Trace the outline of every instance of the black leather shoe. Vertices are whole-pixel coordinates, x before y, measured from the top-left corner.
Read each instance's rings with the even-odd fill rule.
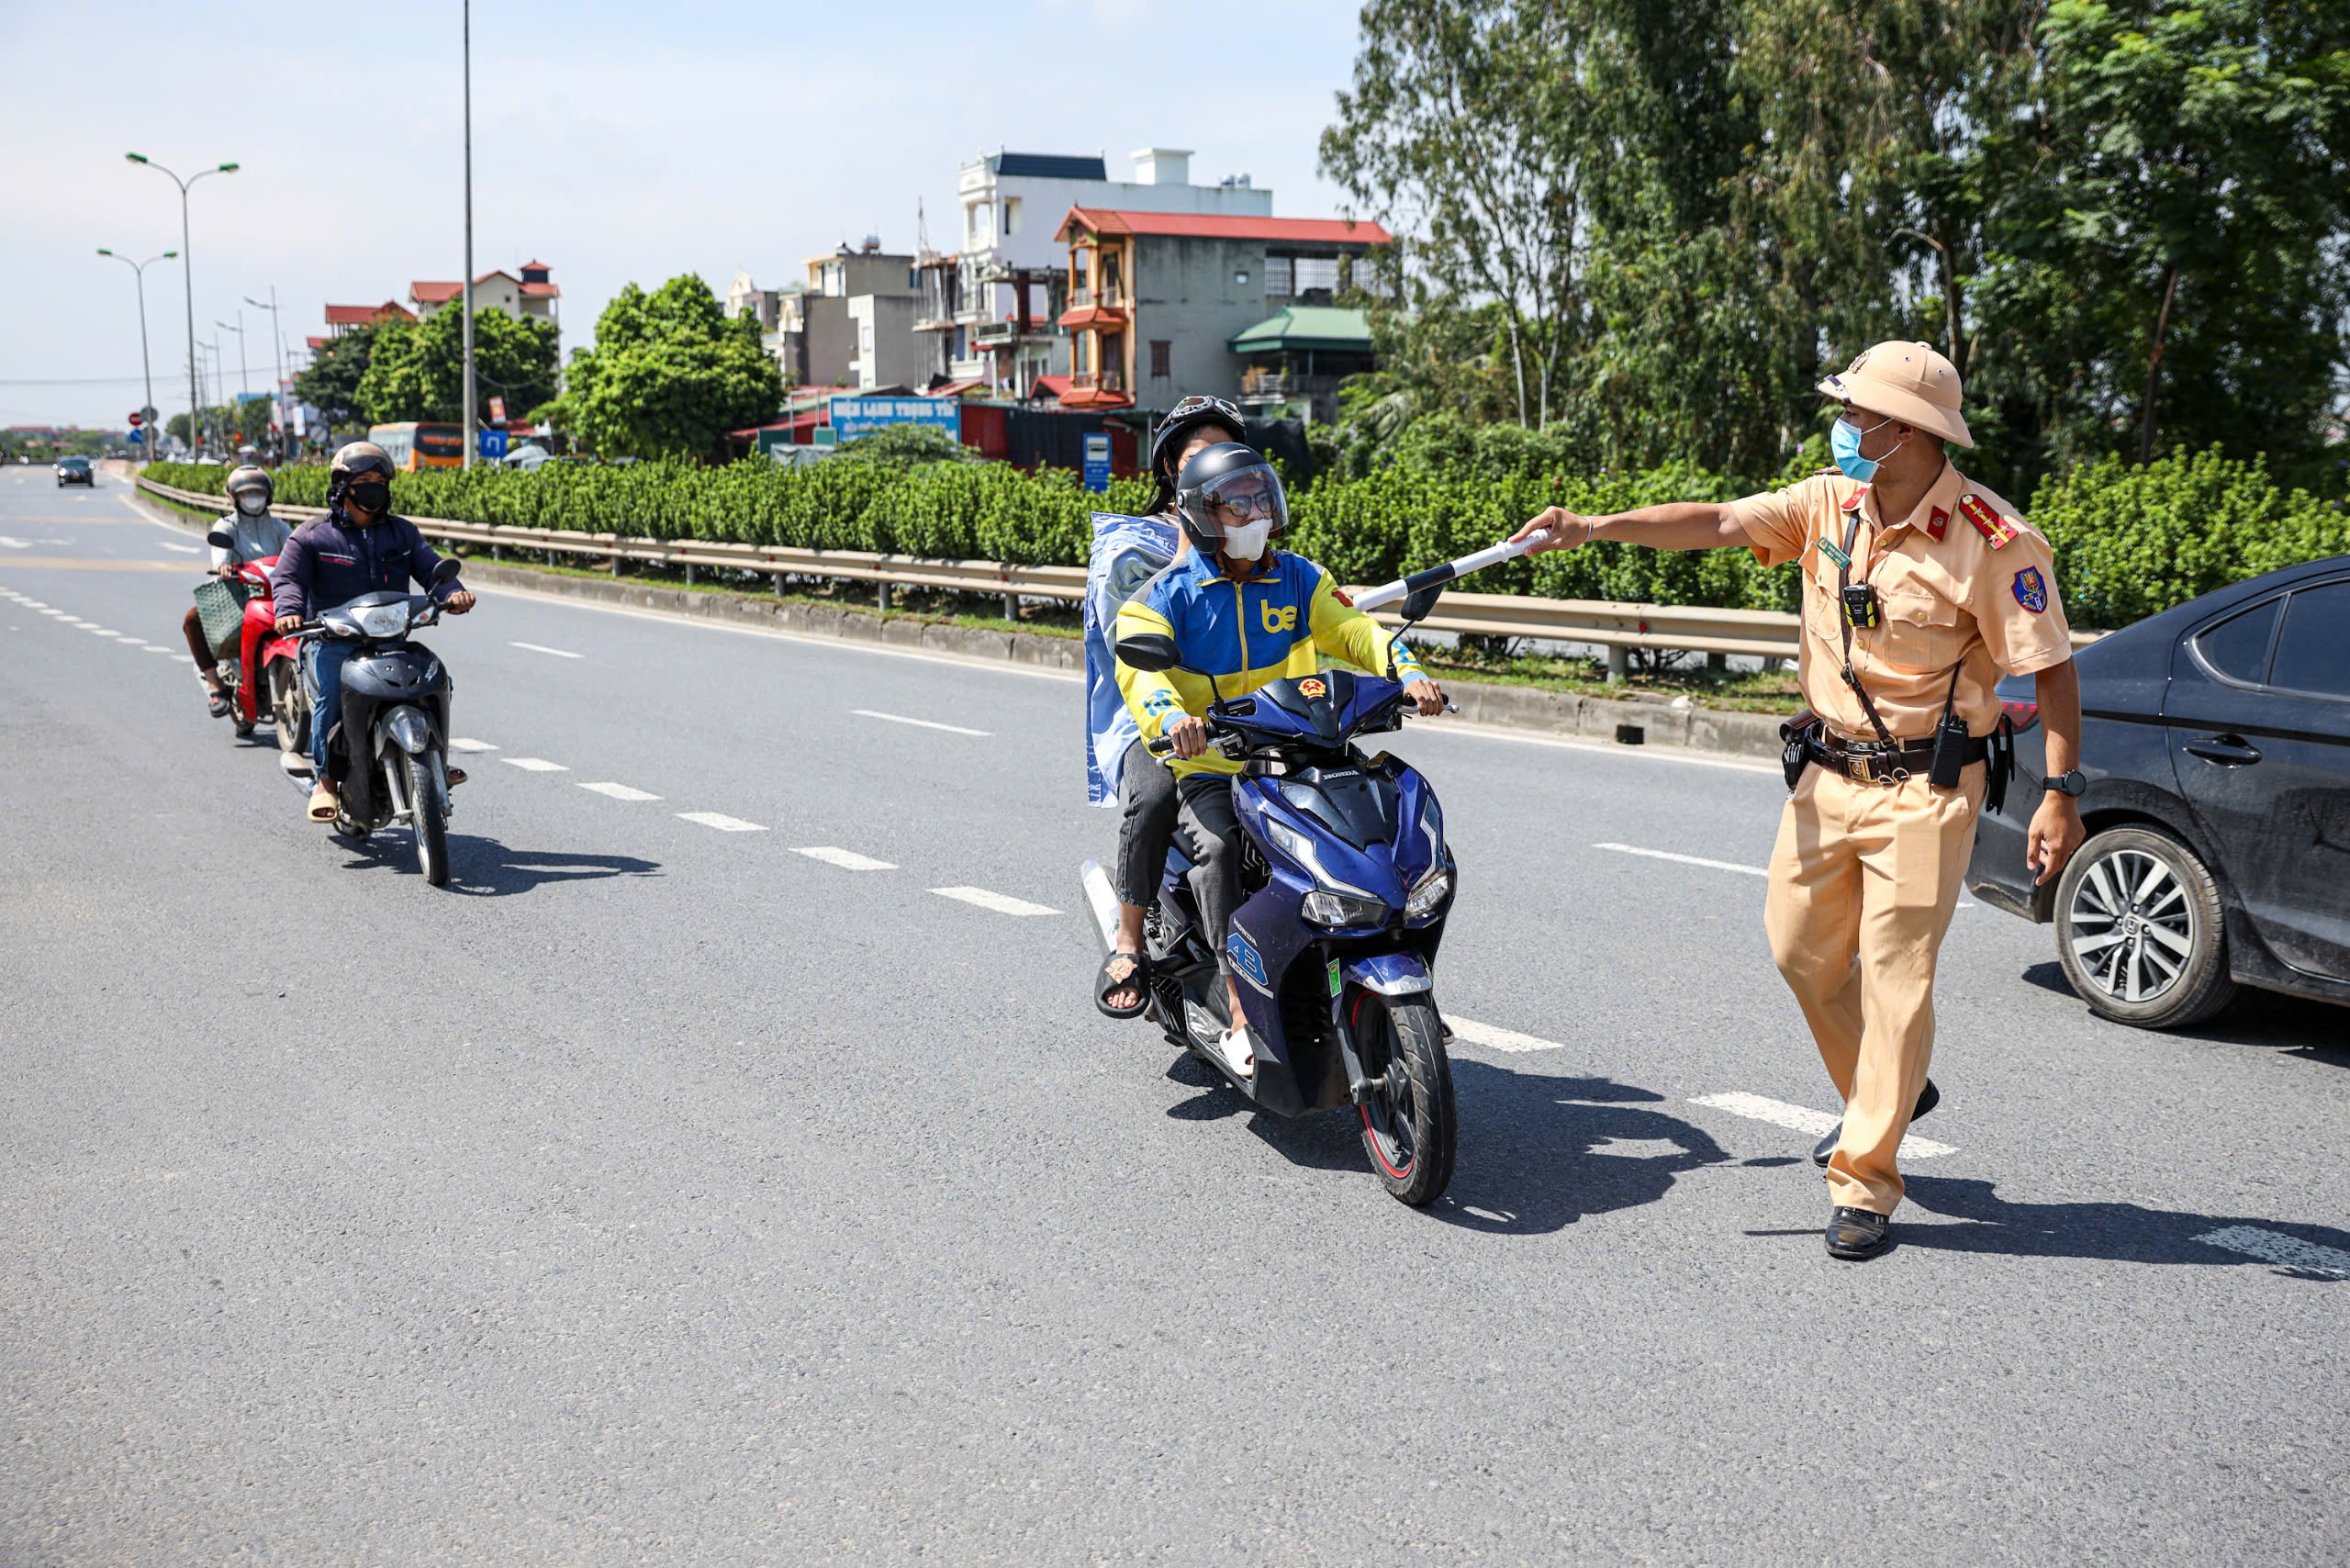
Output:
[[[1841,1136],[1841,1120],[1814,1147],[1811,1156],[1813,1164],[1823,1169],[1829,1164]],[[1913,1111],[1912,1123],[1923,1117],[1939,1104],[1941,1096],[1933,1081],[1928,1079]]]
[[[1843,1260],[1869,1260],[1886,1249],[1890,1240],[1889,1217],[1856,1207],[1838,1206],[1832,1210],[1831,1220],[1826,1231],[1826,1246],[1830,1256]]]

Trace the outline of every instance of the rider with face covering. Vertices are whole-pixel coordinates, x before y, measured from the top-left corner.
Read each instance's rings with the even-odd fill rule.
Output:
[[[296,531],[284,546],[273,580],[279,631],[290,633],[310,619],[369,592],[407,590],[411,579],[442,602],[449,613],[463,614],[474,606],[474,595],[453,582],[434,588],[431,575],[441,561],[412,521],[388,512],[393,466],[387,454],[372,442],[359,442],[342,447],[332,461],[328,514]],[[317,636],[304,643],[303,670],[312,704],[311,744],[315,782],[308,807],[310,821],[331,823],[337,812],[338,793],[328,741],[341,711],[341,674],[354,644]],[[463,781],[462,769],[449,768],[451,785]]]

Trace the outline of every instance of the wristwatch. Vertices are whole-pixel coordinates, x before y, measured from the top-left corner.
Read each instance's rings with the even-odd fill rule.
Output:
[[[2061,775],[2043,778],[2042,783],[2044,791],[2060,793],[2070,798],[2078,798],[2085,792],[2087,780],[2078,769],[2071,769]]]

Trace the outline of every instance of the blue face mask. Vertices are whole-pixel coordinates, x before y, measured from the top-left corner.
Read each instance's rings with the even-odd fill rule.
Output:
[[[1831,426],[1831,453],[1836,467],[1847,476],[1863,483],[1872,482],[1881,461],[1862,457],[1860,448],[1864,436],[1890,420],[1882,421],[1868,431],[1863,431],[1840,416]]]

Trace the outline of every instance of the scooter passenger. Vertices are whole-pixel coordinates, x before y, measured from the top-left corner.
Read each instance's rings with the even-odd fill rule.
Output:
[[[382,447],[357,441],[341,448],[332,460],[327,514],[291,533],[272,579],[280,633],[291,633],[307,621],[367,593],[406,589],[412,578],[454,615],[473,609],[475,595],[453,582],[433,588],[432,575],[441,559],[411,521],[389,513],[393,465]],[[301,667],[310,701],[314,784],[307,810],[310,821],[331,823],[338,812],[338,787],[330,770],[330,737],[340,717],[342,667],[355,649],[350,642],[315,636],[305,643]],[[452,787],[464,780],[463,770],[450,766],[446,775]]]
[[[1162,569],[1185,558],[1191,547],[1174,510],[1176,476],[1183,463],[1212,445],[1242,441],[1245,420],[1237,406],[1221,398],[1191,395],[1176,402],[1154,434],[1149,463],[1158,490],[1151,511],[1138,518],[1097,512],[1085,622],[1088,692],[1090,796],[1095,804],[1115,804],[1121,813],[1114,890],[1121,904],[1115,943],[1095,980],[1095,1005],[1111,1017],[1130,1018],[1143,1011],[1148,973],[1144,941],[1146,908],[1155,902],[1177,823],[1178,799],[1174,778],[1164,762],[1147,750],[1117,685],[1111,642],[1119,608]]]
[[[1178,830],[1194,867],[1189,877],[1204,933],[1214,942],[1229,1002],[1231,1026],[1220,1042],[1220,1050],[1237,1073],[1254,1070],[1244,1002],[1225,939],[1239,892],[1239,830],[1230,790],[1240,763],[1208,751],[1210,737],[1203,716],[1214,695],[1233,699],[1278,679],[1315,674],[1318,652],[1382,674],[1389,668],[1390,638],[1375,621],[1344,601],[1327,573],[1312,562],[1273,547],[1271,541],[1288,528],[1286,499],[1277,473],[1258,451],[1236,442],[1212,446],[1183,464],[1176,486],[1176,510],[1194,553],[1158,575],[1119,610],[1118,638],[1154,633],[1172,636],[1182,669],[1147,673],[1119,662],[1117,681],[1143,737],[1171,741],[1178,797]],[[1407,648],[1395,648],[1393,672],[1423,716],[1441,712],[1444,696]]]
[[[232,510],[218,520],[218,526],[232,534],[230,547],[212,546],[210,566],[213,576],[232,580],[240,566],[280,555],[291,526],[270,510],[274,498],[274,480],[266,470],[249,465],[234,469],[224,485]],[[228,715],[232,699],[218,675],[218,660],[202,626],[199,610],[192,606],[184,616],[183,629],[213,717]]]

